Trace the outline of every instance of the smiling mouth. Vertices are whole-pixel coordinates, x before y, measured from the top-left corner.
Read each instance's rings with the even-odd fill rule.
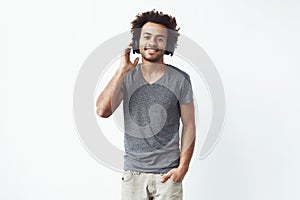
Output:
[[[150,53],[154,53],[159,51],[159,49],[157,48],[149,47],[145,47],[144,50],[146,50]]]

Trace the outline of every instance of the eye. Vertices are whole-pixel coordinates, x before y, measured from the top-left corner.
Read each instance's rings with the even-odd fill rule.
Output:
[[[156,40],[159,42],[164,42],[166,40],[162,37],[160,37]]]
[[[151,37],[147,35],[143,37],[145,38],[143,39],[145,39],[149,40],[150,38]]]

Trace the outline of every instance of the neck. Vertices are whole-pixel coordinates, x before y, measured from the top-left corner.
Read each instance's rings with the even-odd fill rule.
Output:
[[[160,72],[165,70],[166,66],[163,61],[163,59],[161,59],[158,61],[154,62],[148,61],[143,58],[142,57],[142,61],[141,65],[144,72],[147,73],[152,74],[150,73]]]

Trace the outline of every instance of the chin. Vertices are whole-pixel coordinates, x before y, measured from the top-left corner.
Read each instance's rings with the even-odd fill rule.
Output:
[[[156,55],[148,55],[148,54],[144,52],[140,54],[142,55],[142,57],[146,60],[152,62],[156,62],[160,60],[163,56],[165,54],[161,53],[160,53]]]
[[[155,62],[159,61],[162,57],[162,56],[148,57],[150,56],[143,56],[144,59],[150,62]]]

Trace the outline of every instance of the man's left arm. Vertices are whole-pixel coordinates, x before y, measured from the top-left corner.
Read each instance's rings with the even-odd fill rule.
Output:
[[[171,170],[166,174],[162,177],[161,182],[165,182],[166,180],[170,178],[175,182],[181,182],[186,174],[188,170],[190,161],[193,154],[195,143],[195,135],[196,137],[195,130],[196,132],[195,124],[194,105],[193,103],[189,103],[187,104],[182,104],[180,105],[181,113],[181,118],[183,126],[182,136],[181,143],[181,147],[180,162],[178,168],[175,168]]]

